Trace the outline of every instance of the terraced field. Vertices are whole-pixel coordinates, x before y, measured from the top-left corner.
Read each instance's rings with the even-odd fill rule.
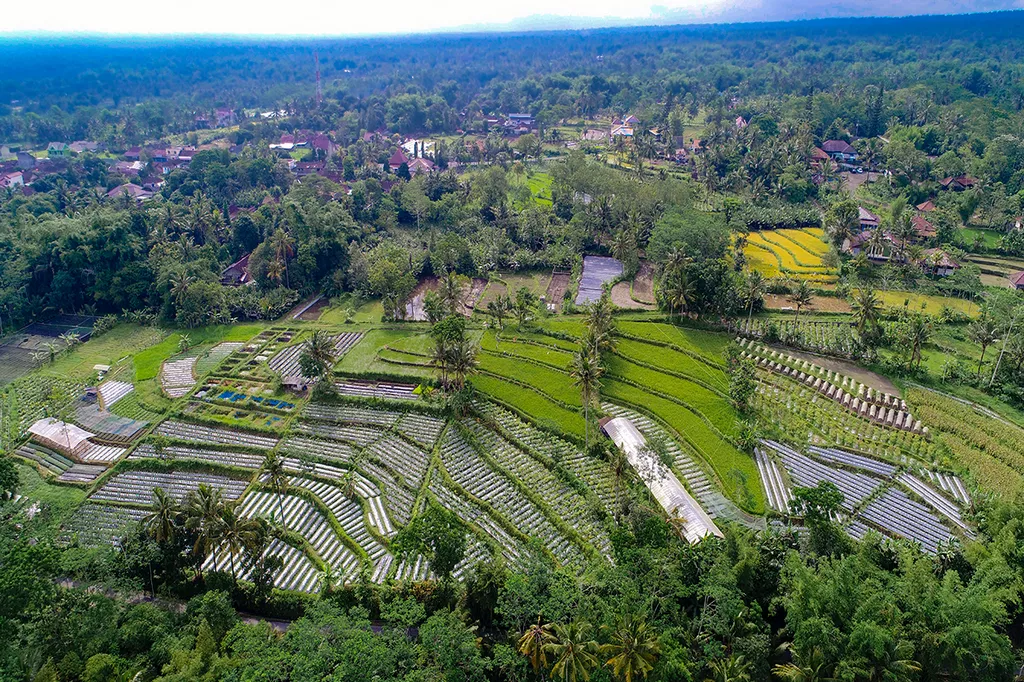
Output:
[[[825,283],[836,282],[837,272],[825,264],[822,258],[828,253],[828,246],[824,241],[820,230],[807,230],[786,229],[755,232],[749,234],[744,253],[751,267],[768,277],[788,276],[812,282]]]

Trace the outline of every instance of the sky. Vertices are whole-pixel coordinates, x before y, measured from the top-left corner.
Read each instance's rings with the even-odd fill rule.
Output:
[[[1024,0],[907,0],[882,6],[862,0],[660,0],[655,3],[625,0],[519,0],[509,3],[480,0],[387,0],[375,3],[362,0],[290,0],[281,3],[268,0],[176,0],[169,4],[149,3],[127,4],[122,0],[42,0],[23,2],[8,1],[0,14],[0,33],[211,34],[306,35],[380,35],[462,30],[503,30],[744,21],[769,21],[878,14],[899,15],[934,13],[956,13],[1013,9],[1024,6]]]

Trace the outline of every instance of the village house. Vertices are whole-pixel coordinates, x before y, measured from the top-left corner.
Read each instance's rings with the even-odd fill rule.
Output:
[[[962,191],[972,188],[977,184],[977,180],[969,176],[963,175],[953,177],[946,177],[939,181],[940,186],[945,190]]]
[[[226,286],[238,286],[250,284],[253,280],[248,269],[250,253],[247,253],[238,260],[230,265],[222,271],[221,283]]]
[[[873,230],[879,227],[880,223],[879,217],[873,213],[862,207],[858,207],[859,223],[861,230]]]
[[[18,186],[24,186],[24,174],[20,171],[13,171],[0,175],[0,188],[11,189]]]
[[[923,215],[917,214],[910,218],[918,239],[923,240],[927,240],[935,238],[937,233],[936,229]]]
[[[858,155],[855,149],[847,142],[840,140],[827,140],[821,146],[821,150],[828,154],[835,162],[843,164],[852,164],[857,162]]]
[[[413,160],[407,164],[411,175],[416,175],[421,173],[428,174],[434,171],[436,165],[430,160],[422,157],[413,159]]]
[[[930,199],[914,207],[919,211],[925,213],[929,213],[935,211],[937,207]]]
[[[68,143],[58,142],[50,142],[47,148],[47,156],[50,158],[62,158],[66,156],[70,153],[70,149]]]
[[[1024,290],[1024,271],[1020,271],[1013,274],[1009,276],[1010,287],[1016,290]]]
[[[139,202],[145,201],[152,197],[152,192],[148,191],[141,186],[130,183],[126,183],[111,190],[107,193],[107,197],[113,199],[119,198],[125,195],[129,195]]]
[[[960,263],[942,249],[933,248],[925,250],[924,256],[918,263],[921,268],[928,273],[940,277],[947,277],[952,275],[961,268]]]
[[[214,117],[216,121],[216,128],[227,127],[236,125],[238,121],[235,111],[229,108],[218,108],[214,113]]]
[[[72,153],[77,154],[88,152],[96,153],[99,149],[99,143],[90,141],[74,141],[69,145],[69,149]]]
[[[402,149],[397,149],[389,159],[388,166],[391,172],[395,172],[404,164],[408,165],[409,160],[408,158]]]

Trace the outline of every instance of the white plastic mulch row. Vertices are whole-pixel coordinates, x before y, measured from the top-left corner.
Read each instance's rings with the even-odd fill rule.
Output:
[[[379,383],[354,381],[341,381],[335,383],[335,388],[340,395],[405,400],[417,400],[420,396],[414,392],[417,386],[412,384]]]
[[[429,487],[430,492],[435,496],[440,504],[468,523],[472,523],[493,539],[497,546],[501,548],[501,552],[506,561],[511,565],[518,565],[521,561],[521,555],[519,549],[520,542],[512,536],[485,511],[464,500],[442,483],[436,477],[432,477]]]
[[[430,416],[417,413],[408,413],[398,421],[395,428],[402,434],[429,449],[433,447],[445,426],[445,420]]]
[[[767,455],[759,448],[755,448],[755,456],[761,479],[770,507],[778,512],[789,513],[789,503],[792,497],[783,480],[781,473],[775,460]]]
[[[338,441],[321,439],[303,436],[291,436],[282,443],[281,450],[287,454],[292,454],[296,455],[307,454],[320,458],[345,462],[351,461],[356,455],[356,449],[346,443]]]
[[[134,389],[133,383],[113,380],[109,380],[100,384],[98,388],[102,406],[108,410],[118,401],[132,392]]]
[[[266,449],[273,449],[277,444],[277,438],[238,431],[227,428],[213,427],[170,420],[164,422],[158,427],[157,432],[162,435],[182,440],[200,443],[245,446]]]
[[[89,463],[112,463],[121,457],[127,450],[122,447],[102,445],[93,443],[90,448],[79,454],[77,456],[81,461]]]
[[[89,483],[93,481],[106,471],[107,467],[100,465],[94,465],[74,464],[57,477],[57,481],[79,483]]]
[[[374,582],[382,582],[386,575],[386,569],[382,570],[382,565],[390,566],[390,561],[384,562],[389,552],[370,533],[364,520],[363,508],[357,503],[349,499],[339,487],[326,483],[293,476],[289,482],[291,486],[302,488],[312,493],[323,502],[333,515],[347,535],[365,551],[374,567],[373,578]]]
[[[149,505],[153,502],[155,489],[161,488],[178,503],[202,484],[221,490],[223,497],[226,501],[232,501],[238,498],[246,488],[246,482],[215,474],[182,471],[170,472],[128,471],[116,475],[106,481],[91,497],[94,501],[107,501],[144,506]]]
[[[323,421],[357,424],[368,424],[388,428],[394,425],[402,415],[398,412],[379,410],[343,405],[336,405],[310,402],[303,410],[303,417]]]
[[[380,534],[386,537],[394,535],[396,531],[387,514],[380,491],[374,484],[356,472],[352,478],[352,484],[355,494],[365,499],[369,505],[369,519],[371,524],[375,526]],[[285,470],[305,476],[314,476],[335,481],[339,485],[347,485],[348,477],[347,470],[319,463],[307,462],[293,458],[284,458]]]
[[[368,445],[382,436],[383,432],[371,427],[312,422],[301,422],[296,425],[296,432],[308,435],[353,443],[361,447]]]
[[[860,469],[889,478],[896,474],[896,466],[882,461],[835,448],[823,448],[811,445],[808,449],[810,453],[827,462],[839,464]]]
[[[162,365],[160,373],[160,384],[165,394],[172,398],[176,398],[186,395],[196,384],[195,365],[197,360],[194,356],[174,361],[167,361]]]
[[[387,436],[369,445],[365,451],[399,475],[413,488],[418,489],[421,485],[430,463],[430,455],[401,439],[393,436]]]
[[[794,483],[802,487],[816,487],[819,483],[827,481],[834,483],[844,496],[843,509],[851,510],[867,498],[881,485],[882,481],[866,474],[855,473],[828,466],[802,454],[787,446],[770,440],[766,440],[761,442],[763,448],[770,449],[782,462]]]
[[[937,551],[939,543],[948,541],[952,537],[952,532],[948,529],[923,505],[911,499],[902,491],[895,489],[889,489],[869,504],[861,513],[862,517],[889,532],[920,543],[925,551],[933,554]]]
[[[260,469],[264,460],[264,456],[248,453],[223,451],[174,445],[163,447],[159,452],[154,445],[147,443],[142,443],[128,456],[128,460],[139,459],[162,459],[189,460],[254,469]]]
[[[302,536],[309,544],[325,564],[333,568],[336,576],[343,580],[353,579],[359,572],[360,564],[358,556],[348,549],[331,527],[326,518],[311,503],[300,497],[288,494],[281,496],[271,492],[255,491],[246,496],[240,509],[240,515],[247,517],[262,517],[271,519]]]
[[[383,489],[384,501],[387,509],[398,523],[403,525],[408,523],[412,516],[415,499],[415,494],[409,491],[404,485],[392,472],[370,460],[365,460],[360,464],[360,468],[376,480]]]
[[[304,342],[285,348],[267,361],[270,368],[285,378],[303,378],[299,360],[305,347]],[[341,357],[362,338],[362,332],[347,332],[331,337],[332,349],[332,355],[336,361]]]
[[[903,473],[897,480],[921,498],[930,506],[970,535],[971,531],[968,525],[964,522],[956,505],[924,482],[909,473]]]
[[[956,501],[967,506],[971,505],[971,500],[966,488],[960,479],[954,475],[941,472],[928,471],[927,474],[931,480]]]
[[[508,479],[491,469],[467,442],[456,432],[448,431],[441,446],[441,458],[446,470],[455,482],[473,496],[487,502],[525,535],[539,538],[558,560],[566,564],[578,564],[581,558],[580,550],[567,538],[562,535],[535,504],[516,489]]]
[[[598,496],[606,510],[610,513],[614,511],[615,495],[615,481],[611,468],[603,461],[587,455],[579,448],[563,439],[541,430],[525,422],[512,412],[488,401],[480,401],[474,407],[495,421],[508,433],[519,442],[557,462],[568,469],[588,486]]]
[[[611,544],[607,533],[596,523],[585,498],[567,485],[538,460],[510,443],[480,423],[466,419],[462,424],[473,433],[480,447],[496,460],[498,464],[541,496],[553,510],[570,526],[607,557],[611,557]]]
[[[274,577],[274,584],[276,588],[306,592],[314,592],[319,588],[322,574],[302,551],[275,538],[270,544],[263,556],[272,555],[282,559],[282,567]],[[217,570],[231,572],[231,557],[225,549],[210,555],[203,564],[203,571]],[[245,555],[235,555],[234,567],[239,579],[244,580],[249,579],[251,572],[248,559]]]

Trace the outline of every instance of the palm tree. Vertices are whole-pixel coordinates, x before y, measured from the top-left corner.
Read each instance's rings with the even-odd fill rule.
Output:
[[[172,541],[176,534],[180,517],[180,509],[173,497],[162,488],[156,488],[153,492],[153,500],[149,511],[143,519],[143,525],[158,544],[162,544]]]
[[[582,349],[574,354],[572,363],[570,367],[570,374],[574,383],[581,391],[585,420],[585,449],[589,452],[589,406],[601,389],[599,381],[604,371],[600,364],[600,360],[593,349]]]
[[[288,487],[288,476],[285,466],[284,458],[276,451],[271,451],[266,456],[262,465],[262,470],[266,480],[278,496],[280,516],[280,523],[284,523],[285,516],[284,514],[283,499]]]
[[[248,519],[239,515],[234,506],[226,506],[222,508],[219,526],[220,539],[229,554],[231,572],[235,583],[237,584],[237,576],[235,558],[239,554],[250,549],[258,538],[261,524],[253,519]]]
[[[507,298],[500,296],[495,299],[487,303],[487,312],[495,318],[498,324],[499,330],[503,330],[503,320],[509,311],[506,306]]]
[[[813,299],[813,294],[811,289],[807,282],[802,280],[797,285],[789,297],[789,301],[796,306],[797,313],[796,320],[798,323],[801,310],[805,306],[810,304]]]
[[[535,672],[539,674],[542,669],[547,669],[548,665],[545,647],[549,644],[554,642],[555,638],[552,632],[552,624],[541,624],[541,619],[539,615],[536,625],[531,625],[518,640],[517,651],[522,655],[528,658]]]
[[[183,299],[187,293],[189,286],[195,281],[186,271],[181,271],[174,275],[171,282],[171,292],[174,298],[175,305],[180,306]]]
[[[753,305],[758,300],[764,295],[765,287],[764,278],[762,274],[754,269],[748,272],[744,282],[744,298],[747,304],[748,312],[747,328],[749,329],[751,321]]]
[[[922,358],[922,347],[930,338],[932,331],[932,324],[928,318],[920,314],[916,314],[910,321],[909,326],[912,355],[911,362],[918,369]]]
[[[713,677],[706,678],[704,682],[750,682],[751,678],[749,673],[750,665],[742,655],[733,655],[728,658],[711,663],[710,667]]]
[[[779,648],[783,650],[791,650],[793,654],[792,661],[788,663],[775,665],[772,670],[774,675],[785,682],[832,682],[836,679],[827,673],[827,663],[820,647],[813,647],[806,657],[792,650],[792,646],[788,643]]]
[[[598,655],[600,648],[596,641],[590,638],[591,626],[585,622],[571,622],[567,625],[557,624],[553,626],[554,640],[544,645],[545,651],[553,656],[554,662],[551,669],[552,677],[567,682],[576,682],[589,680],[591,671],[598,667],[599,663]]]
[[[290,287],[290,282],[288,274],[288,258],[294,255],[295,240],[282,228],[278,228],[271,237],[271,247],[275,255],[276,261],[281,264],[284,270],[286,282],[286,286]]]
[[[665,300],[669,307],[670,316],[677,308],[681,317],[692,303],[696,292],[696,287],[689,279],[685,272],[681,270],[672,276],[664,293]]]
[[[449,314],[455,314],[456,312],[462,295],[463,283],[460,277],[454,271],[449,271],[440,281],[438,289],[439,295],[441,300],[445,305]]]
[[[912,658],[914,651],[913,645],[905,640],[890,639],[883,644],[883,651],[875,653],[873,660],[861,660],[854,662],[853,666],[857,679],[862,679],[868,682],[908,682],[917,678],[916,673],[920,672],[921,668],[920,664]]]
[[[448,353],[448,363],[450,371],[455,376],[455,385],[460,391],[465,385],[465,380],[467,376],[473,369],[477,363],[476,356],[476,346],[468,339],[465,338],[450,347]]]
[[[303,371],[315,372],[309,377],[321,379],[328,373],[334,362],[334,343],[329,333],[325,330],[316,330],[305,344],[300,357],[300,362],[303,366]]]
[[[625,682],[633,682],[639,675],[645,679],[652,669],[660,651],[660,642],[658,636],[645,621],[631,616],[625,616],[610,634],[611,642],[602,647],[603,654],[610,656],[605,665],[611,667],[614,675]]]
[[[221,489],[212,487],[206,484],[200,484],[198,491],[190,492],[185,501],[186,518],[186,528],[195,531],[197,536],[193,549],[194,553],[200,557],[199,565],[202,565],[202,557],[212,554],[214,569],[217,569],[216,547],[218,540],[219,524],[224,503]]]
[[[985,355],[988,347],[998,339],[999,332],[998,327],[994,319],[984,310],[982,316],[973,322],[968,329],[968,338],[973,342],[981,346],[981,354],[976,372],[976,376],[980,376],[980,371],[983,364]]]
[[[867,333],[869,329],[873,330],[877,328],[880,306],[875,291],[864,288],[857,292],[851,305],[857,322],[856,326],[859,337],[863,343],[867,337]]]

